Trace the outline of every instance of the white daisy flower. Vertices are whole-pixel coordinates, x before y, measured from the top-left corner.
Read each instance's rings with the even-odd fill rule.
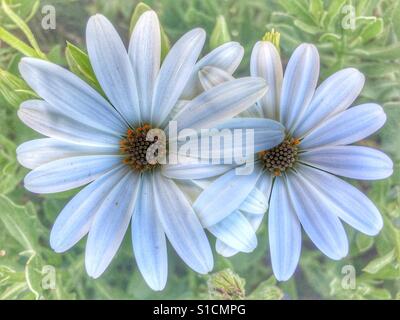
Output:
[[[213,268],[213,258],[207,237],[199,220],[187,199],[174,182],[163,174],[163,164],[147,162],[146,149],[152,144],[146,140],[146,133],[152,128],[165,129],[179,98],[192,99],[201,89],[196,72],[205,65],[213,65],[232,73],[240,62],[244,51],[239,44],[232,42],[218,48],[195,64],[205,42],[205,31],[196,28],[182,36],[171,49],[160,68],[160,28],[157,15],[150,10],[141,16],[132,34],[128,52],[113,26],[103,15],[91,16],[87,26],[86,36],[89,58],[97,78],[108,100],[71,72],[47,61],[30,58],[22,59],[19,68],[24,79],[43,100],[31,100],[23,103],[18,112],[20,119],[31,128],[48,137],[26,142],[17,148],[19,163],[32,170],[24,179],[25,188],[38,194],[60,192],[87,185],[64,208],[58,217],[51,232],[50,243],[55,252],[63,252],[69,249],[88,233],[85,260],[87,273],[95,279],[105,271],[116,253],[131,222],[133,250],[138,267],[149,286],[155,290],[164,289],[167,277],[167,238],[177,253],[188,266],[203,275]],[[243,78],[223,84],[199,95],[180,110],[177,120],[182,127],[199,125],[203,127],[228,119],[252,105],[266,93],[265,79]],[[215,169],[209,164],[196,169],[204,174]]]
[[[364,180],[385,179],[393,173],[393,163],[384,153],[369,147],[350,145],[376,132],[386,122],[386,116],[379,104],[367,103],[349,108],[361,91],[364,84],[364,76],[355,68],[347,68],[335,73],[316,88],[319,75],[319,56],[316,47],[310,44],[302,44],[297,48],[288,62],[284,77],[279,53],[271,42],[261,41],[254,46],[251,58],[251,75],[265,78],[270,88],[266,94],[250,112],[259,118],[270,118],[279,121],[286,129],[286,139],[276,147],[258,152],[255,164],[256,170],[249,176],[236,175],[232,169],[211,183],[199,196],[193,206],[204,226],[210,228],[238,215],[236,210],[261,190],[269,207],[268,226],[270,250],[273,272],[278,280],[287,280],[292,276],[298,263],[301,249],[301,225],[317,248],[330,258],[337,260],[346,256],[348,252],[348,241],[341,220],[367,235],[375,235],[382,229],[383,221],[377,208],[363,193],[336,176]],[[233,78],[229,74],[216,68],[206,67],[199,74],[205,88]],[[241,250],[234,243],[217,239],[217,251],[224,256],[230,256]],[[259,228],[264,212],[247,210],[245,225],[251,224],[255,230]]]

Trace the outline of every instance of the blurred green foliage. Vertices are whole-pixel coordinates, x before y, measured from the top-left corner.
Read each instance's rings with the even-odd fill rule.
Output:
[[[400,77],[400,2],[395,0],[267,0],[176,0],[146,1],[135,9],[137,1],[113,0],[50,1],[30,0],[1,0],[0,16],[0,299],[145,299],[150,298],[187,299],[202,298],[225,299],[400,299],[400,175],[397,169],[400,158]],[[50,195],[33,195],[23,189],[21,181],[26,171],[16,162],[15,149],[22,142],[38,136],[20,122],[15,114],[22,101],[36,96],[18,75],[17,64],[22,56],[33,56],[63,64],[101,92],[85,52],[84,30],[88,17],[97,12],[105,15],[115,24],[126,42],[139,14],[150,7],[158,12],[163,28],[163,53],[167,52],[169,45],[190,28],[202,26],[210,36],[205,52],[228,40],[239,41],[245,48],[245,58],[237,72],[239,76],[248,74],[248,61],[252,46],[274,27],[281,34],[280,47],[284,63],[294,48],[302,42],[312,42],[319,48],[321,59],[321,80],[342,67],[356,67],[366,74],[367,83],[358,102],[374,101],[383,105],[388,116],[387,124],[381,132],[363,143],[380,147],[391,155],[396,166],[394,175],[389,179],[369,184],[358,184],[379,207],[385,222],[382,232],[375,238],[365,236],[348,228],[348,237],[351,244],[350,254],[341,261],[332,261],[325,257],[304,237],[302,254],[298,271],[289,282],[277,283],[271,272],[265,221],[259,231],[259,246],[252,254],[242,254],[226,259],[216,255],[214,274],[201,276],[188,269],[173,251],[169,250],[169,280],[164,292],[152,292],[145,284],[134,262],[129,236],[125,240],[115,259],[102,277],[97,280],[89,279],[84,270],[84,240],[66,254],[56,254],[48,247],[49,231],[59,211],[76,191]],[[45,30],[41,27],[42,9],[48,3],[56,8],[56,30]],[[354,282],[351,276],[354,271],[356,277]]]

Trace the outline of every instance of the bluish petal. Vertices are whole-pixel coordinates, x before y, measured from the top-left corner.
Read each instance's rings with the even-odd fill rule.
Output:
[[[231,81],[229,80],[234,80],[234,78],[231,74],[224,70],[219,68],[210,66],[203,67],[205,68],[200,69],[198,76],[203,90],[208,90],[224,82]]]
[[[292,276],[297,266],[299,260],[301,249],[301,229],[300,224],[290,200],[290,196],[287,189],[283,178],[277,177],[272,189],[268,219],[269,244],[273,271],[276,278],[280,281],[286,281]]]
[[[290,132],[294,129],[296,122],[300,119],[307,108],[314,94],[319,75],[319,56],[317,48],[311,44],[301,44],[293,53],[287,65],[283,79],[280,103],[280,121]]]
[[[98,129],[102,131],[119,134],[125,133],[126,127],[125,122],[115,109],[97,92],[85,82],[71,72],[55,64],[43,60],[32,58],[23,58],[19,65],[19,70],[23,78],[38,95],[51,105],[52,108],[59,113],[65,114],[79,122]]]
[[[301,149],[307,149],[330,145],[344,145],[353,143],[362,140],[375,132],[382,127],[386,120],[386,116],[383,110],[379,105],[370,103],[372,104],[365,104],[353,107],[332,117],[318,126],[307,134],[301,143]]]
[[[363,87],[366,78],[357,70],[353,68],[347,68],[337,72],[328,78],[318,87],[310,104],[303,116],[303,117],[299,120],[293,135],[299,138],[301,137],[327,119],[331,116],[347,109],[354,101],[360,93]]]
[[[195,64],[204,44],[205,38],[205,34],[204,30],[198,28],[190,31],[181,37],[170,50],[163,63],[157,78],[153,94],[152,105],[152,123],[161,125],[167,117],[180,97],[193,70]]]
[[[222,241],[226,244],[235,249],[244,252],[251,252],[256,248],[257,244],[257,238],[254,230],[251,225],[245,217],[240,211],[236,210],[225,218],[219,222],[213,225],[208,227],[208,230],[218,239]]]
[[[235,118],[226,121],[216,127],[221,130],[225,129],[229,129],[233,132],[241,130],[243,138],[239,139],[235,136],[235,142],[240,141],[244,144],[239,146],[239,149],[244,150],[246,146],[246,135],[254,134],[254,143],[252,144],[254,148],[254,153],[270,149],[276,146],[282,142],[285,136],[285,128],[278,122],[270,119],[254,118]]]
[[[132,66],[125,47],[117,32],[109,20],[100,14],[97,14],[89,19],[86,31],[86,39],[89,58],[97,79],[108,98],[113,105],[125,119],[130,124],[137,124],[140,120],[140,111],[139,102],[135,79]]]
[[[210,163],[202,163],[196,160],[194,160],[187,163],[171,164],[167,164],[162,166],[162,174],[167,177],[174,179],[204,179],[220,175],[233,168],[233,165],[226,165],[222,164],[218,165]]]
[[[258,180],[262,172],[261,168],[256,165],[252,173],[245,175],[237,175],[236,170],[231,170],[215,180],[213,183],[202,192],[193,205],[193,207],[204,227],[212,226],[220,221],[239,208],[242,203],[252,191]]]
[[[73,246],[88,233],[98,209],[105,198],[116,184],[128,173],[129,168],[121,164],[121,165],[100,177],[76,194],[66,205],[58,216],[52,228],[50,236],[50,246],[57,252],[64,252]]]
[[[200,60],[196,64],[189,79],[182,96],[183,99],[191,100],[196,96],[203,91],[202,85],[199,80],[198,73],[201,69],[207,66],[215,67],[224,70],[227,74],[232,75],[233,73],[239,65],[243,57],[244,51],[243,47],[239,43],[235,42],[228,42],[216,48],[209,53]]]
[[[165,286],[167,280],[168,270],[168,263],[166,239],[163,229],[159,220],[157,214],[154,204],[155,197],[152,184],[153,182],[150,174],[144,176],[139,196],[132,219],[132,240],[135,258],[140,271],[147,283],[153,290],[162,290]]]
[[[393,172],[393,162],[388,156],[381,152],[371,148],[359,146],[329,146],[310,150],[300,155],[300,161],[308,164],[314,167],[342,176],[355,179],[368,180],[374,180],[388,178]]]
[[[136,24],[131,36],[129,47],[129,57],[133,68],[133,72],[135,76],[142,121],[148,123],[151,119],[151,109],[152,99],[155,83],[160,67],[161,44],[160,27],[157,15],[154,11],[147,11],[142,14]]]
[[[177,253],[186,264],[195,271],[202,274],[208,273],[213,267],[213,259],[212,252],[207,237],[201,224],[190,204],[183,194],[172,180],[164,177],[157,171],[153,177],[153,194],[155,195],[154,204],[157,214],[166,235],[171,244]]]
[[[264,95],[267,89],[265,81],[259,78],[254,78],[248,77],[225,82],[204,92],[189,102],[176,119],[178,126],[178,131],[183,128],[202,129],[211,128],[222,122],[230,119],[251,106]]]
[[[250,72],[252,76],[260,77],[266,80],[269,89],[265,95],[260,99],[259,103],[263,111],[264,117],[271,119],[279,120],[279,110],[282,86],[283,72],[280,56],[276,48],[271,42],[265,41],[258,41],[255,45],[252,51],[250,65]]]
[[[300,221],[302,226],[314,244],[326,255],[332,259],[339,260],[348,254],[348,243],[345,231],[339,219],[335,213],[335,207],[332,206],[315,186],[312,185],[299,173],[292,172],[288,175],[287,182],[288,193],[290,196],[291,203],[296,214]]]
[[[68,143],[52,138],[44,138],[42,139],[37,139],[28,141],[23,143],[16,148],[17,159],[21,165],[27,168],[32,169],[36,168],[44,164],[57,160],[72,157],[90,155],[104,155],[119,154],[119,146],[91,146]]]
[[[128,227],[132,214],[134,210],[140,185],[140,180],[139,175],[130,170],[113,188],[104,199],[96,214],[89,232],[86,246],[85,259],[85,264],[88,275],[94,278],[98,278],[103,273],[110,263],[119,248]]]
[[[22,103],[18,111],[18,118],[28,126],[41,134],[68,142],[84,145],[92,146],[107,147],[118,145],[121,138],[119,134],[102,130],[81,121],[80,117],[74,117],[69,114],[54,108],[48,103],[42,100],[27,100]]]
[[[122,156],[112,155],[96,155],[94,156],[84,156],[67,158],[54,161],[48,163],[40,166],[30,172],[25,176],[24,183],[25,188],[32,192],[39,193],[52,193],[65,191],[82,186],[96,179],[107,172],[121,164],[122,160]]]
[[[335,208],[335,214],[344,221],[356,229],[368,235],[376,235],[381,229],[383,225],[383,219],[375,205],[362,192],[343,180],[323,171],[306,166],[300,165],[298,169],[306,179],[321,191],[327,199],[331,200],[332,204]]]

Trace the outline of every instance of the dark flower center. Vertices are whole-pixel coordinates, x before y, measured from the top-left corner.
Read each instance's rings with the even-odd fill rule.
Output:
[[[291,138],[285,140],[279,145],[269,150],[264,151],[260,152],[260,158],[263,162],[265,168],[276,176],[280,176],[282,172],[285,172],[288,168],[292,168],[296,162],[298,157],[298,148],[299,140]]]
[[[125,137],[120,142],[120,150],[125,156],[123,162],[136,171],[142,172],[154,169],[159,166],[158,157],[165,155],[165,144],[162,136],[157,135],[157,129],[153,129],[148,123],[140,127],[133,129],[128,129]]]

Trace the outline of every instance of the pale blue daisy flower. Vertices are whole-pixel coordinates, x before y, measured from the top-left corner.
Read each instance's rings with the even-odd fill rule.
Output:
[[[207,237],[199,220],[187,199],[173,180],[163,174],[162,164],[148,164],[140,145],[145,143],[145,135],[151,127],[165,129],[175,110],[179,109],[177,120],[183,126],[195,126],[201,119],[201,127],[207,128],[217,121],[224,121],[248,108],[264,95],[267,89],[265,79],[245,78],[228,82],[198,95],[202,90],[197,74],[200,68],[211,65],[224,69],[228,74],[234,72],[243,57],[243,48],[235,42],[227,43],[211,52],[196,64],[205,40],[205,31],[196,28],[182,36],[171,49],[160,68],[160,28],[157,15],[150,10],[141,16],[134,29],[128,51],[111,23],[104,16],[98,15],[89,18],[86,34],[88,53],[94,72],[106,96],[107,100],[73,73],[52,63],[32,58],[22,58],[19,68],[24,79],[43,100],[30,100],[23,103],[18,112],[20,119],[31,128],[48,137],[26,142],[17,148],[19,163],[32,170],[24,179],[25,187],[32,192],[39,193],[61,192],[86,185],[63,209],[52,228],[50,240],[51,247],[58,252],[66,252],[88,233],[85,258],[86,272],[93,278],[99,277],[111,263],[131,223],[133,250],[139,270],[150,287],[157,291],[163,289],[167,279],[167,239],[184,262],[195,271],[204,274],[213,268],[213,257]],[[204,175],[216,170],[210,164],[195,168]],[[184,104],[187,108],[179,107],[178,99],[193,99]]]
[[[262,203],[257,208],[269,206],[268,225],[270,251],[273,271],[278,280],[287,280],[293,275],[299,260],[302,240],[301,226],[319,250],[332,259],[339,260],[348,254],[348,240],[341,220],[367,235],[375,235],[382,229],[383,221],[377,208],[363,193],[336,176],[364,180],[385,179],[393,173],[393,162],[383,153],[370,147],[349,145],[363,139],[377,131],[386,122],[386,116],[382,108],[374,103],[367,103],[349,108],[361,91],[366,79],[357,69],[349,68],[336,72],[316,88],[319,75],[319,56],[316,47],[310,44],[302,44],[294,52],[288,63],[284,76],[279,54],[271,42],[261,41],[254,46],[251,58],[251,75],[266,79],[270,90],[248,113],[258,118],[268,118],[278,120],[286,129],[286,138],[279,146],[258,153],[254,172],[248,176],[236,175],[233,169],[210,183],[203,184],[204,190],[193,205],[203,225],[208,228],[224,223],[236,224],[238,230],[249,230],[249,223],[255,231],[259,226],[265,212],[248,206],[249,197]],[[200,71],[200,79],[206,88],[231,79],[231,75],[217,68],[207,67]],[[242,250],[235,241],[229,242],[219,238],[216,245],[217,251],[224,256],[231,256]],[[264,194],[264,202],[256,196]]]

